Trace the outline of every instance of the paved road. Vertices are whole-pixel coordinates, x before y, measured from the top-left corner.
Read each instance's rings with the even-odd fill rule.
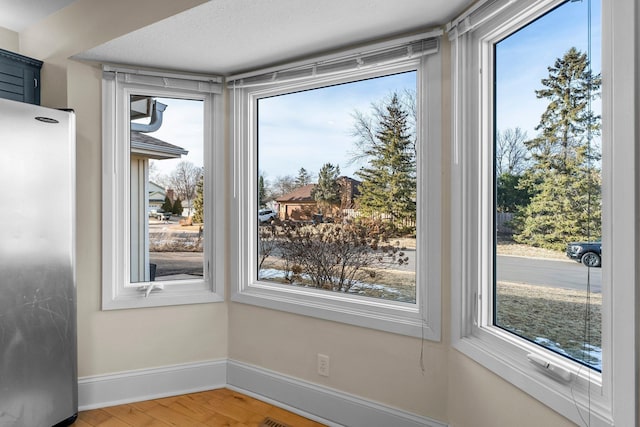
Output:
[[[602,288],[602,272],[600,268],[589,269],[581,264],[568,260],[553,260],[508,256],[497,256],[497,276],[499,281],[506,281],[578,290],[586,290],[587,277],[589,277],[592,292],[600,293]],[[404,266],[394,266],[395,269],[406,270],[415,270],[415,250],[405,250],[410,261]]]
[[[510,256],[497,256],[497,277],[499,281],[507,281],[564,288],[569,289],[586,290],[586,283],[589,278],[592,292],[601,292],[602,286],[602,272],[600,268],[588,268],[576,262],[555,260],[536,259]]]
[[[508,256],[497,256],[497,275],[499,281],[506,281],[578,290],[586,290],[588,274],[592,292],[600,293],[602,288],[602,272],[600,268],[589,269],[579,263],[568,260],[553,260]],[[407,264],[401,266],[395,265],[393,269],[415,271],[415,250],[408,250],[404,251],[409,260]]]
[[[497,256],[497,277],[499,281],[506,281],[570,289],[585,290],[588,276],[590,281],[592,292],[601,293],[602,285],[602,273],[600,268],[589,269],[576,262],[527,258],[510,256]],[[163,276],[183,273],[202,276],[202,253],[191,253],[185,252],[177,253],[165,252],[163,253],[152,253],[151,261],[158,264],[157,276]],[[409,265],[393,267],[398,269],[407,270],[415,270],[415,250],[407,250],[406,254],[409,258]]]
[[[150,262],[157,264],[156,276],[156,280],[162,280],[161,277],[181,275],[198,276],[203,277],[203,252],[152,252],[150,255]],[[186,278],[184,277],[173,277],[176,278]]]

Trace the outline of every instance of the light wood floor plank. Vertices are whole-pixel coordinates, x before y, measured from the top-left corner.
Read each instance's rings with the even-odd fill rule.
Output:
[[[119,406],[104,408],[104,411],[113,416],[125,422],[129,425],[134,425],[144,427],[167,427],[168,424],[162,421],[152,417],[131,405],[122,405]]]
[[[112,407],[80,412],[75,426],[80,427],[165,427],[169,426],[184,427],[199,427],[203,426],[214,427],[258,427],[263,420],[268,417],[292,427],[322,427],[323,425],[254,398],[228,389],[215,390],[122,405]]]

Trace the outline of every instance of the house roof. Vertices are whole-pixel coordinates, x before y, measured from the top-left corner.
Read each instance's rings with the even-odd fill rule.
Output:
[[[312,195],[312,191],[316,184],[308,184],[280,197],[275,200],[278,202],[295,202],[299,203],[312,202],[316,202]],[[353,197],[360,194],[359,189],[360,181],[346,176],[341,176],[337,179],[343,186],[347,182],[351,183],[352,192],[351,197]]]
[[[149,184],[149,190],[150,192],[154,191],[155,192],[159,192],[164,193],[165,191],[164,187],[163,187],[152,181],[149,181],[148,186]]]
[[[136,131],[131,131],[130,141],[131,147],[131,152],[146,157],[156,159],[163,159],[178,158],[189,153],[183,148],[158,139],[147,134]]]
[[[287,194],[283,195],[276,199],[277,202],[315,202],[315,199],[311,195],[312,191],[316,184],[309,184],[302,187],[298,188],[291,192]]]
[[[358,180],[347,176],[341,176],[336,179],[339,181],[348,181],[353,183],[356,185],[362,184],[360,183],[362,182]]]

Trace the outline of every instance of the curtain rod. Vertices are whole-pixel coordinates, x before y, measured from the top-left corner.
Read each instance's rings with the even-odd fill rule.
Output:
[[[105,64],[103,64],[103,71],[105,72],[122,73],[145,76],[159,77],[179,79],[185,80],[202,81],[216,83],[222,83],[222,77],[214,75],[201,75],[184,73],[168,72],[157,70],[144,69],[129,67],[116,66]]]
[[[425,39],[438,37],[443,35],[443,30],[439,28],[430,31],[419,33],[414,35],[401,37],[377,43],[368,44],[361,47],[342,50],[333,54],[322,55],[309,59],[292,62],[239,74],[226,77],[226,83],[255,76],[304,67],[317,63],[328,62],[375,51],[393,47],[403,44]]]
[[[448,23],[445,28],[446,33],[450,33],[456,29],[458,29],[457,34],[458,36],[474,29],[474,28],[490,19],[497,14],[516,1],[517,0],[505,0],[504,4],[499,7],[487,16],[483,16],[476,22],[471,22],[469,21],[477,15],[482,13],[482,10],[491,5],[498,2],[500,0],[481,0],[468,9],[460,15]]]

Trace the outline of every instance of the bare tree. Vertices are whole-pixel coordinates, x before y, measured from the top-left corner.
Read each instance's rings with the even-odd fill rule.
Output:
[[[516,176],[522,174],[527,167],[530,161],[530,155],[525,143],[528,134],[519,127],[513,129],[509,128],[503,131],[498,131],[496,139],[496,172],[499,177],[505,173]]]
[[[277,236],[276,227],[273,223],[268,225],[263,225],[259,226],[258,251],[259,262],[258,269],[262,269],[263,264],[266,259],[273,254],[277,247]]]
[[[182,200],[187,202],[187,207],[191,213],[192,202],[195,197],[198,182],[203,174],[203,168],[195,166],[193,163],[186,161],[181,161],[170,175],[170,182],[171,186]]]
[[[389,232],[383,223],[368,223],[322,224],[316,226],[289,224],[285,223],[280,226],[260,227],[260,269],[265,259],[273,254],[276,242],[278,249],[278,255],[281,259],[285,279],[288,283],[309,286],[339,292],[348,292],[356,283],[374,277],[377,270],[396,264],[401,265],[407,262],[408,258],[398,245],[388,243]]]
[[[296,188],[296,181],[294,177],[290,175],[286,175],[284,176],[279,176],[272,182],[274,183],[269,183],[270,197],[274,199],[281,196],[291,192]]]
[[[167,188],[171,186],[170,179],[167,175],[161,173],[160,168],[159,170],[158,164],[159,160],[149,160],[149,180],[162,187]]]

